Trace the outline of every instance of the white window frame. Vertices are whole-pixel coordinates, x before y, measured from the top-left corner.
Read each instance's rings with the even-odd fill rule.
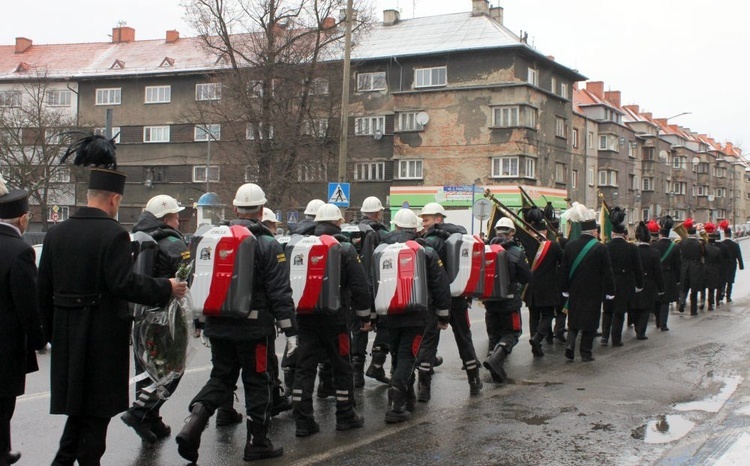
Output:
[[[556,137],[567,139],[567,120],[562,117],[556,116],[556,126],[555,133]]]
[[[260,134],[260,140],[269,140],[273,139],[274,135],[274,130],[273,125],[268,125],[267,129],[263,122],[258,124]],[[255,140],[255,128],[253,124],[248,123],[246,127],[246,140]]]
[[[654,191],[654,178],[652,177],[643,177],[641,181],[642,186],[642,191],[646,192],[650,191]]]
[[[650,212],[650,208],[643,208],[641,212],[641,220],[645,222],[648,222],[651,217]]]
[[[70,167],[57,165],[55,166],[50,166],[49,172],[49,176],[48,181],[51,183],[70,183],[71,175]]]
[[[520,106],[502,106],[500,107],[493,107],[492,110],[493,124],[492,122],[493,127],[516,127],[520,126]]]
[[[322,77],[316,77],[311,80],[309,87],[309,95],[329,95],[329,82],[326,78]]]
[[[518,178],[520,175],[520,161],[518,156],[504,156],[500,157],[492,157],[491,177],[495,178]]]
[[[682,169],[682,170],[686,169],[687,165],[687,157],[685,156],[675,156],[672,160],[672,168],[677,169]]]
[[[244,183],[253,182],[258,182],[259,178],[259,172],[260,170],[258,161],[245,166],[244,179]]]
[[[210,124],[206,125],[194,125],[194,142],[205,142],[209,140],[209,138],[215,141],[219,141],[221,138],[221,124]]]
[[[568,97],[568,88],[566,83],[564,82],[562,82],[560,86],[560,97],[567,99]]]
[[[316,119],[311,119],[303,121],[303,134],[319,138],[325,138],[328,132],[329,123],[328,119],[322,118]]]
[[[533,85],[538,87],[539,72],[538,69],[531,67],[528,68],[527,77],[527,82]]]
[[[687,193],[687,182],[681,182],[677,181],[673,183],[672,182],[673,193],[677,195],[686,195]]]
[[[439,67],[418,68],[414,70],[414,88],[439,87],[447,85],[447,66],[437,66]]]
[[[221,92],[222,84],[217,82],[215,83],[197,83],[195,89],[195,101],[216,101],[221,100]]]
[[[594,146],[594,133],[593,131],[589,131],[588,134],[588,149],[592,149]]]
[[[636,143],[632,141],[628,141],[627,143],[628,151],[628,155],[631,159],[636,157],[636,151],[637,145]]]
[[[617,175],[618,175],[617,171],[609,169],[601,169],[598,173],[598,186],[608,186],[617,187]]]
[[[120,143],[121,135],[121,128],[119,127],[112,127],[112,134],[114,137],[116,145]],[[98,128],[94,128],[94,134],[100,135],[104,136],[105,134],[106,128],[104,127],[96,127]]]
[[[525,178],[535,179],[536,178],[535,171],[536,161],[535,159],[530,157],[526,157],[525,160]]]
[[[171,85],[164,85],[160,86],[145,86],[145,93],[144,104],[150,104],[171,103]]]
[[[386,72],[384,71],[375,72],[357,73],[356,81],[356,86],[357,92],[369,92],[387,90],[387,85]]]
[[[72,91],[65,89],[61,89],[57,90],[46,90],[46,102],[47,106],[52,107],[70,107],[72,104]]]
[[[578,170],[572,170],[571,181],[571,189],[577,189],[578,185]]]
[[[551,77],[551,92],[556,95],[558,94],[557,87],[557,81],[555,77]]]
[[[573,127],[572,134],[572,147],[574,148],[578,148],[578,129],[574,128]]]
[[[423,179],[423,173],[424,163],[422,159],[402,159],[398,161],[398,179],[404,180],[405,179]]]
[[[297,182],[321,182],[327,180],[327,168],[325,164],[315,163],[301,163],[297,165]]]
[[[354,123],[354,134],[358,136],[369,135],[373,135],[377,132],[384,133],[385,129],[385,116],[369,116],[367,117],[356,117]]]
[[[264,80],[249,80],[248,83],[248,92],[251,98],[262,98],[264,94],[263,88]]]
[[[385,181],[385,162],[363,162],[355,164],[354,177],[355,181]]]
[[[160,125],[158,126],[144,126],[143,131],[143,143],[170,143],[170,125]]]
[[[693,188],[695,188],[696,196],[701,197],[707,197],[709,194],[710,190],[709,186],[705,185],[698,185]]]
[[[422,131],[424,130],[424,126],[418,123],[416,119],[418,111],[414,111],[412,112],[399,112],[397,115],[398,127],[397,131],[402,132],[411,132]]]
[[[0,91],[0,107],[20,107],[23,100],[21,92],[16,90],[7,90],[5,91]]]
[[[95,105],[99,106],[104,105],[121,105],[122,89],[120,88],[97,88],[95,92]]]
[[[193,172],[192,181],[195,183],[206,183],[206,165],[194,165],[193,168]],[[208,182],[220,182],[220,165],[208,165],[209,178]]]
[[[555,165],[555,183],[566,183],[566,165],[563,163],[556,162]]]

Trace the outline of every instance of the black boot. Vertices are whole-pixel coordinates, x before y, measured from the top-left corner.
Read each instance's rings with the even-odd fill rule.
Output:
[[[211,414],[208,409],[204,407],[202,403],[195,403],[191,409],[191,413],[181,431],[176,437],[176,441],[178,445],[178,452],[180,456],[192,462],[197,462],[198,458],[198,452],[202,432],[206,426]]]
[[[232,407],[222,407],[217,410],[216,423],[216,427],[232,425],[240,423],[243,419],[243,415],[237,411]]]
[[[417,398],[419,402],[426,402],[430,401],[431,397],[431,376],[430,372],[418,370],[418,379]]]
[[[532,353],[534,357],[544,357],[544,352],[541,345],[541,341],[545,338],[538,333],[531,338],[530,342],[532,349]]]
[[[499,383],[503,383],[507,378],[507,374],[503,366],[507,355],[504,347],[498,344],[492,354],[483,364],[485,368],[489,370],[494,382]]]
[[[389,402],[389,408],[385,415],[385,423],[401,423],[411,418],[411,412],[406,410],[406,393],[403,392],[394,387],[390,387],[388,392]]]
[[[387,376],[383,367],[387,357],[387,353],[383,351],[373,350],[371,362],[367,369],[366,373],[367,377],[372,378],[382,383],[389,384],[391,379]]]
[[[284,375],[284,396],[288,397],[292,397],[292,390],[294,382],[295,371],[294,367],[288,367],[283,369]]]
[[[319,366],[318,376],[319,382],[317,392],[317,397],[322,398],[335,397],[336,394],[333,383],[333,373],[329,363],[324,363]]]
[[[479,368],[480,367],[476,366],[472,369],[467,369],[468,380],[470,387],[470,395],[478,395],[483,387],[483,384],[480,378],[479,372]]]
[[[364,376],[364,366],[365,362],[363,357],[355,356],[352,360],[353,384],[355,388],[360,388],[364,387],[365,383]]]
[[[20,452],[16,451],[9,451],[3,454],[0,454],[0,466],[2,466],[14,464],[19,461],[22,456]]]
[[[271,416],[276,416],[281,413],[292,409],[292,403],[289,397],[284,395],[281,385],[273,387],[273,404],[270,411]]]
[[[406,393],[405,410],[412,413],[415,409],[417,398],[416,391],[414,387],[414,383],[413,378]]]
[[[254,422],[248,419],[247,424],[248,433],[243,458],[246,461],[250,461],[283,456],[283,447],[274,447],[271,441],[267,436],[269,428],[269,424],[263,424]]]

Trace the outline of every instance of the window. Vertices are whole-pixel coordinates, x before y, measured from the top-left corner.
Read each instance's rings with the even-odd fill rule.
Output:
[[[695,187],[696,191],[696,195],[700,197],[704,197],[709,195],[709,187],[705,185],[699,185]]]
[[[536,160],[532,158],[527,157],[525,160],[525,177],[528,178],[535,178],[535,164]]]
[[[567,99],[568,97],[568,88],[566,83],[561,83],[560,92],[560,96],[563,98]]]
[[[590,131],[589,133],[588,131],[588,140],[587,147],[589,148],[593,148],[594,146],[594,132]]]
[[[643,147],[642,150],[642,156],[643,160],[648,160],[650,161],[654,160],[654,148],[652,147]]]
[[[685,182],[674,182],[673,184],[674,194],[681,195],[685,195],[687,191],[687,183]]]
[[[273,139],[274,133],[274,129],[272,125],[266,125],[262,122],[257,125],[257,132],[256,130],[256,126],[252,124],[248,124],[246,128],[246,139],[251,140],[256,139],[256,135],[259,131],[260,135],[259,140]]]
[[[578,170],[574,170],[572,171],[571,184],[571,188],[573,189],[577,189],[578,185]]]
[[[567,168],[565,164],[559,163],[555,163],[555,182],[558,183],[565,183],[566,181],[566,174]]]
[[[355,119],[354,131],[355,135],[373,135],[377,132],[384,133],[385,121],[385,116],[374,116],[370,117],[359,117]]]
[[[143,130],[143,143],[164,143],[170,141],[170,126],[146,126]]]
[[[610,186],[617,187],[617,172],[613,170],[599,170],[599,181],[598,186]]]
[[[329,84],[327,79],[320,77],[312,79],[309,89],[310,89],[310,95],[327,95],[329,92]]]
[[[17,145],[21,145],[23,138],[23,130],[20,128],[16,129],[10,128],[0,128],[0,142],[3,142],[7,144]]]
[[[643,222],[648,222],[651,217],[649,208],[643,208],[642,211],[641,220],[645,221]]]
[[[45,143],[51,145],[58,145],[63,143],[67,138],[67,136],[62,134],[65,131],[61,129],[55,129],[47,128],[44,133]]]
[[[557,94],[557,82],[556,78],[552,77],[551,80],[551,87],[550,89],[553,94]]]
[[[144,181],[149,187],[148,183],[152,184],[155,182],[167,182],[167,166],[147,166],[149,167],[144,167],[143,176]]]
[[[206,177],[207,167],[206,165],[200,165],[198,166],[193,166],[193,182],[198,183],[205,182],[207,181]],[[215,165],[208,166],[209,182],[216,182],[220,181],[220,167]]]
[[[601,150],[619,151],[619,140],[617,136],[612,134],[600,134],[599,137],[599,142],[598,149]]]
[[[578,129],[575,129],[575,127],[572,131],[572,145],[574,148],[578,148]]]
[[[158,103],[169,103],[171,100],[171,86],[167,85],[168,86],[145,86],[145,104]]]
[[[398,160],[398,167],[399,179],[423,179],[423,160],[404,159],[406,160]]]
[[[706,162],[701,162],[696,165],[695,171],[699,174],[708,174],[709,172],[709,164]]]
[[[646,177],[642,178],[642,191],[653,191],[654,189],[654,182],[653,178],[649,177]]]
[[[20,107],[22,99],[21,92],[17,91],[0,91],[0,107]]]
[[[629,142],[627,143],[628,149],[628,156],[631,158],[635,158],[636,150],[638,145],[634,142]]]
[[[726,178],[727,176],[727,169],[722,167],[714,167],[714,176],[718,178]]]
[[[418,112],[403,112],[398,114],[398,131],[422,131],[424,128],[422,124],[418,123],[417,118]]]
[[[566,138],[567,138],[567,126],[566,121],[564,118],[560,117],[556,117],[556,133],[555,133],[557,137]]]
[[[300,182],[319,182],[327,180],[327,173],[326,166],[323,164],[308,163],[298,164],[297,171],[297,180]]]
[[[246,183],[251,182],[258,182],[259,178],[258,173],[259,175],[259,166],[258,162],[254,162],[245,166],[244,180]]]
[[[196,85],[195,101],[204,101],[221,100],[221,83],[201,83]]]
[[[121,88],[103,88],[101,89],[96,89],[96,100],[95,105],[117,105],[121,104]]]
[[[687,165],[687,157],[683,156],[675,156],[674,158],[673,156],[672,164],[673,168],[678,169],[685,169]]]
[[[727,192],[726,188],[716,188],[715,191],[715,196],[718,198],[723,198],[727,197]]]
[[[49,166],[49,181],[52,183],[70,183],[70,167],[59,166]]]
[[[415,70],[415,76],[414,87],[417,88],[426,87],[445,86],[447,83],[447,67],[443,66],[442,67],[424,68]]]
[[[250,80],[248,83],[248,92],[250,96],[256,98],[260,98],[264,96],[263,87],[263,80]]]
[[[217,141],[221,139],[221,124],[210,124],[208,125],[204,125],[198,126],[197,124],[194,128],[194,141],[207,141],[210,139]]]
[[[511,157],[496,157],[492,158],[492,177],[500,178],[507,177],[519,177],[519,158],[515,156]]]
[[[116,145],[120,143],[120,135],[121,131],[120,127],[112,127],[112,134],[111,132],[112,137],[114,137]],[[98,128],[94,128],[94,134],[100,135],[104,136],[106,131],[105,127],[96,127]]]
[[[537,119],[537,109],[532,107],[522,106],[503,106],[501,107],[492,107],[492,113],[493,121],[492,123],[493,127],[517,127],[521,126],[535,128]]]
[[[538,70],[530,67],[528,68],[527,81],[527,82],[535,86],[538,86]]]
[[[588,186],[593,187],[594,185],[594,169],[588,169],[587,172],[587,182]]]
[[[664,190],[667,194],[668,193],[672,192],[672,188],[671,181],[667,180],[665,180],[664,183]]]
[[[383,181],[385,178],[385,162],[372,162],[370,163],[356,163],[355,168],[354,177],[355,181]]]
[[[71,106],[71,102],[72,92],[69,90],[52,90],[46,92],[46,101],[48,106],[57,107],[67,107]]]
[[[66,220],[69,218],[69,206],[54,206],[48,208],[47,211],[48,214],[47,219],[48,222],[58,222]]]
[[[675,220],[681,220],[686,218],[686,211],[681,209],[675,209],[673,212],[674,221]]]
[[[328,119],[313,119],[311,120],[305,120],[303,123],[303,134],[312,136],[320,138],[324,138],[327,134],[328,128]]]
[[[357,73],[357,92],[377,91],[386,89],[386,72],[371,72],[369,73]]]
[[[635,174],[629,174],[629,190],[635,190],[639,188],[639,185],[637,177]]]

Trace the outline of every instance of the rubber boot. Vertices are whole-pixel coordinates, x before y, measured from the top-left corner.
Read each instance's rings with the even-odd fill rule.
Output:
[[[279,385],[273,387],[273,403],[270,411],[271,416],[276,416],[281,413],[292,409],[292,403],[289,397],[285,396],[283,388]]]
[[[544,337],[537,333],[531,338],[530,342],[532,349],[532,353],[534,357],[544,357],[544,352],[542,348],[541,343]]]
[[[197,462],[199,456],[198,451],[200,444],[201,435],[207,424],[211,414],[201,403],[195,403],[191,409],[191,413],[182,429],[175,439],[178,445],[178,452],[180,456],[194,463]]]
[[[483,384],[480,378],[479,371],[479,367],[476,366],[472,369],[467,369],[468,380],[470,387],[470,395],[479,395],[482,388],[483,388]]]
[[[507,378],[507,374],[503,366],[507,355],[505,349],[499,343],[492,354],[483,364],[485,368],[489,370],[494,382],[499,383],[503,383]]]
[[[283,447],[274,447],[271,441],[267,436],[269,428],[269,424],[260,424],[247,419],[247,425],[248,433],[243,458],[246,461],[250,461],[278,457],[282,456],[284,452]]]
[[[406,393],[406,397],[405,408],[408,412],[414,412],[417,400],[417,396],[416,391],[414,387],[414,381],[412,380]]]
[[[385,423],[401,423],[411,418],[411,412],[407,411],[405,406],[406,404],[406,393],[403,392],[394,387],[390,387],[388,392],[389,400],[389,408],[385,415]]]
[[[216,426],[220,427],[225,426],[241,423],[243,419],[243,415],[232,407],[222,407],[217,410],[216,421]]]
[[[353,384],[355,388],[360,388],[364,387],[365,383],[364,376],[364,358],[355,355],[352,359]]]
[[[295,367],[288,367],[283,369],[284,375],[284,396],[288,397],[292,397],[292,392],[294,381],[295,371]]]
[[[334,397],[336,394],[333,383],[333,372],[330,363],[324,363],[319,365],[318,377],[319,381],[317,392],[317,398],[323,398]]]
[[[417,391],[418,393],[417,398],[419,402],[429,402],[431,398],[431,375],[429,372],[420,370],[418,373],[418,387]]]
[[[366,373],[367,377],[372,378],[382,383],[386,384],[390,384],[390,377],[387,376],[383,367],[387,357],[387,353],[383,351],[373,350],[371,362],[367,369]]]

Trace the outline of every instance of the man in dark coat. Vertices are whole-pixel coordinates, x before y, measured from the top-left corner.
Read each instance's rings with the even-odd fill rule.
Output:
[[[731,297],[738,264],[740,270],[744,270],[744,264],[740,245],[732,239],[732,230],[727,226],[725,229],[725,236],[724,243],[726,243],[729,256],[724,263],[726,284],[725,298],[727,303],[731,303],[732,301]]]
[[[664,283],[664,294],[660,295],[657,299],[654,306],[654,313],[656,316],[656,325],[663,331],[669,331],[667,324],[670,304],[679,301],[680,295],[680,278],[682,263],[680,249],[669,237],[673,225],[673,221],[671,217],[667,215],[660,219],[659,239],[651,247],[660,253],[660,262]]]
[[[660,253],[650,245],[651,235],[645,223],[641,221],[636,230],[637,249],[639,254],[643,270],[644,289],[640,292],[632,295],[629,305],[629,311],[633,312],[635,320],[634,324],[637,340],[647,340],[646,332],[648,321],[655,302],[664,291],[664,282],[660,262]]]
[[[81,208],[67,220],[51,228],[45,238],[39,273],[39,302],[46,334],[53,347],[51,362],[51,413],[69,415],[53,465],[70,465],[76,460],[81,464],[98,465],[106,447],[106,431],[111,417],[128,408],[128,392],[131,319],[127,301],[152,305],[165,305],[171,295],[182,297],[188,287],[175,279],[155,278],[134,274],[129,233],[115,220],[124,189],[125,177],[121,172],[93,168],[90,176],[87,206]]]
[[[143,232],[149,235],[158,245],[152,270],[143,272],[148,275],[161,278],[173,278],[179,267],[190,260],[190,252],[179,230],[179,212],[184,210],[175,199],[167,195],[156,195],[149,200],[144,211],[132,229],[133,233]],[[134,403],[121,417],[122,421],[129,426],[144,440],[151,443],[168,436],[172,429],[162,421],[159,411],[166,400],[151,392],[143,390],[153,383],[149,378],[136,382],[136,394]],[[180,376],[164,387],[170,396],[180,383]],[[134,360],[136,376],[144,372],[140,359],[136,356]],[[135,314],[136,328],[144,316]],[[135,309],[143,310],[142,306]]]
[[[11,419],[15,410],[16,398],[24,393],[26,374],[39,370],[34,350],[42,350],[47,344],[43,336],[36,294],[36,271],[34,250],[20,237],[28,227],[31,218],[28,201],[28,193],[23,190],[8,191],[0,176],[0,252],[0,325],[0,409],[0,465],[9,465],[17,462],[21,456],[20,452],[11,450]]]
[[[312,235],[316,225],[315,220],[314,221],[318,208],[324,204],[324,201],[317,199],[311,199],[306,206],[304,213],[304,218],[292,228],[290,228],[290,234]]]
[[[579,238],[566,242],[562,262],[563,284],[563,296],[567,298],[568,320],[568,345],[565,352],[566,359],[574,360],[575,344],[579,332],[581,333],[580,354],[584,362],[593,361],[592,349],[595,333],[599,326],[603,298],[610,302],[615,296],[615,285],[612,268],[607,247],[598,242],[596,238],[596,224],[592,215],[584,215],[581,224],[582,233]]]
[[[718,241],[720,236],[713,223],[709,222],[703,225],[709,238],[708,242],[704,245],[706,254],[705,260],[706,282],[706,291],[708,295],[708,310],[713,312],[714,306],[718,307],[723,299],[723,294],[725,285],[724,268],[724,262],[729,258],[729,250],[722,241]]]
[[[682,223],[687,231],[688,237],[681,240],[679,244],[682,260],[680,300],[679,308],[680,312],[684,312],[686,301],[689,293],[690,301],[690,315],[694,316],[698,316],[698,292],[705,288],[705,248],[701,240],[695,237],[696,233],[696,229],[692,219],[688,218]]]

